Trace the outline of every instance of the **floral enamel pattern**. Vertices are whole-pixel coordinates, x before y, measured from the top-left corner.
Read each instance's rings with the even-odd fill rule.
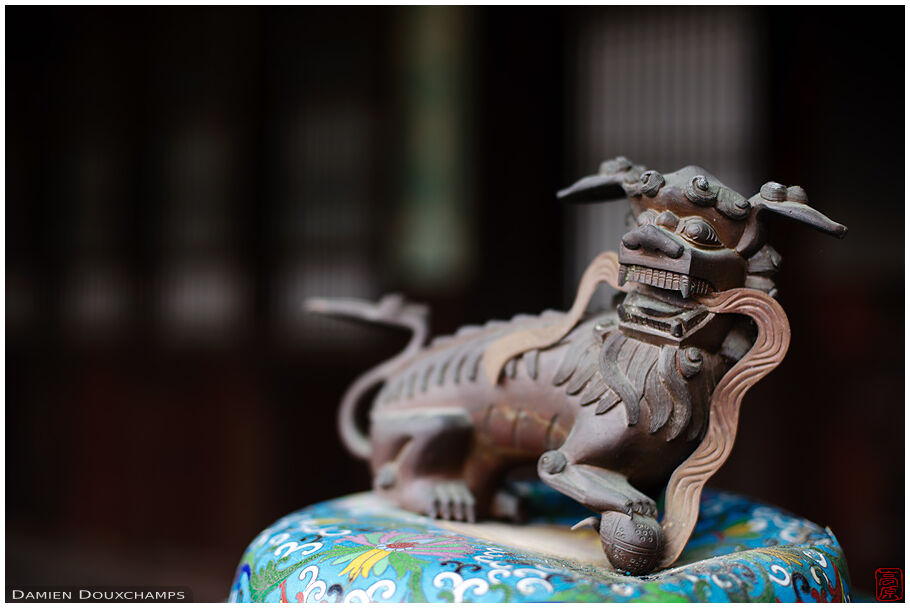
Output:
[[[420,566],[423,561],[416,556],[428,556],[442,558],[462,557],[474,551],[467,539],[462,541],[444,537],[395,531],[382,533],[378,532],[353,535],[343,540],[362,546],[362,550],[355,548],[333,561],[333,564],[348,563],[347,567],[339,574],[348,574],[349,581],[354,581],[359,575],[369,579],[372,570],[373,576],[379,576],[395,561],[397,571],[400,564],[406,567],[413,565]]]
[[[581,602],[628,601],[850,601],[849,582],[843,553],[834,535],[826,529],[775,508],[728,493],[705,490],[695,531],[676,567],[644,577],[629,577],[453,533],[430,519],[397,509],[366,493],[318,504],[286,516],[262,532],[247,549],[237,570],[230,595],[232,602],[532,602],[555,601]],[[534,515],[529,524],[571,525],[587,514],[579,506],[541,484],[524,482],[513,488],[526,497]]]

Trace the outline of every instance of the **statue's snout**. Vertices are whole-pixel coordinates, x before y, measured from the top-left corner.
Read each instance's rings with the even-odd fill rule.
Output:
[[[682,256],[685,247],[675,239],[666,231],[652,224],[647,224],[625,234],[622,238],[623,245],[629,249],[635,249],[644,248],[651,251],[665,255],[673,259],[677,259]]]

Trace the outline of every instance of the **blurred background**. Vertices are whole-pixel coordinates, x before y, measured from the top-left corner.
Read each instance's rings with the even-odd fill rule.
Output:
[[[769,224],[785,265],[776,280],[793,328],[792,348],[782,366],[750,392],[744,401],[736,449],[712,485],[766,500],[833,529],[846,551],[854,588],[872,590],[874,568],[904,566],[904,22],[901,8],[655,8],[130,8],[7,7],[6,21],[6,584],[189,585],[198,600],[223,600],[244,547],[260,530],[292,509],[369,487],[366,467],[342,451],[334,420],[341,393],[358,374],[401,349],[408,336],[387,330],[306,316],[300,302],[311,295],[375,298],[394,290],[431,305],[434,332],[449,333],[462,324],[570,305],[581,271],[597,252],[618,247],[625,204],[564,208],[553,193],[620,153],[663,172],[698,163],[748,197],[767,180],[804,186],[814,206],[851,229],[842,242],[782,220]]]

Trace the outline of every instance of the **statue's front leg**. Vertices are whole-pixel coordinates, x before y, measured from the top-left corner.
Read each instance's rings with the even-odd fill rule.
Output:
[[[592,465],[572,463],[561,450],[552,450],[542,455],[538,462],[538,472],[543,482],[596,512],[616,511],[630,515],[634,513],[651,518],[657,518],[656,502],[632,486],[624,475]]]
[[[592,517],[579,524],[589,523],[598,529],[602,546],[609,563],[618,570],[635,575],[647,574],[655,567],[661,557],[663,546],[663,536],[661,528],[657,521],[657,508],[653,500],[633,487],[622,474],[592,465],[570,462],[562,450],[553,450],[542,455],[538,462],[538,472],[542,481],[589,508],[601,514],[600,518]]]

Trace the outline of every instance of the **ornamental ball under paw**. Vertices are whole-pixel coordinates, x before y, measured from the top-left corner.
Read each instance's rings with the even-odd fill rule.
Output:
[[[605,554],[613,567],[618,571],[638,576],[651,572],[656,566],[660,558],[663,546],[663,535],[661,527],[655,519],[636,514],[629,515],[620,512],[608,511],[601,516],[600,537]]]

